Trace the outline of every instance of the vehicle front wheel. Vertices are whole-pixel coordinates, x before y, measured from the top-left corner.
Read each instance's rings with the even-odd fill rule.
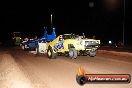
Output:
[[[96,55],[96,51],[90,51],[89,54],[90,57],[95,57]]]

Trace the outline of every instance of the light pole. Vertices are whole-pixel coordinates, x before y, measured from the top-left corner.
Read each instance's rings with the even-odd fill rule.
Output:
[[[125,0],[124,0],[124,4],[123,9],[124,9],[123,20],[123,45],[125,45],[125,32],[124,34],[125,30]]]
[[[52,28],[52,13],[51,15],[51,30]]]

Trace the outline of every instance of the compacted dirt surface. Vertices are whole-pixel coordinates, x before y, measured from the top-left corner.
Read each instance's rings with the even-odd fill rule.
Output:
[[[46,55],[35,55],[26,51],[21,50],[19,47],[17,48],[1,49],[0,52],[0,88],[132,88],[132,84],[131,82],[127,84],[86,84],[82,86],[79,85],[76,81],[76,76],[78,69],[79,66],[83,66],[81,67],[89,74],[128,74],[132,75],[132,54],[130,53],[119,53],[102,50],[99,50],[96,57],[82,56],[78,56],[78,58],[76,59],[72,59],[62,56],[58,56],[57,59],[48,59]]]

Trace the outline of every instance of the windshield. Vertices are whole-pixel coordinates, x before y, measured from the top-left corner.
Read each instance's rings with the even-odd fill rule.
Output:
[[[64,34],[63,37],[65,39],[74,39],[79,38],[79,35],[71,34]]]

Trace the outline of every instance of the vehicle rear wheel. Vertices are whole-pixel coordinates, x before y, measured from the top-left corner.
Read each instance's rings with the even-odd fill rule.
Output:
[[[21,46],[22,50],[24,50],[25,49],[24,45]]]
[[[22,45],[21,47],[25,52],[27,50],[26,45]]]
[[[50,47],[48,47],[47,54],[48,58],[51,59],[55,59],[57,56],[57,54],[53,52],[52,48]]]
[[[39,51],[39,47],[38,44],[36,48],[35,51],[36,49],[36,54],[39,55],[40,54]]]

